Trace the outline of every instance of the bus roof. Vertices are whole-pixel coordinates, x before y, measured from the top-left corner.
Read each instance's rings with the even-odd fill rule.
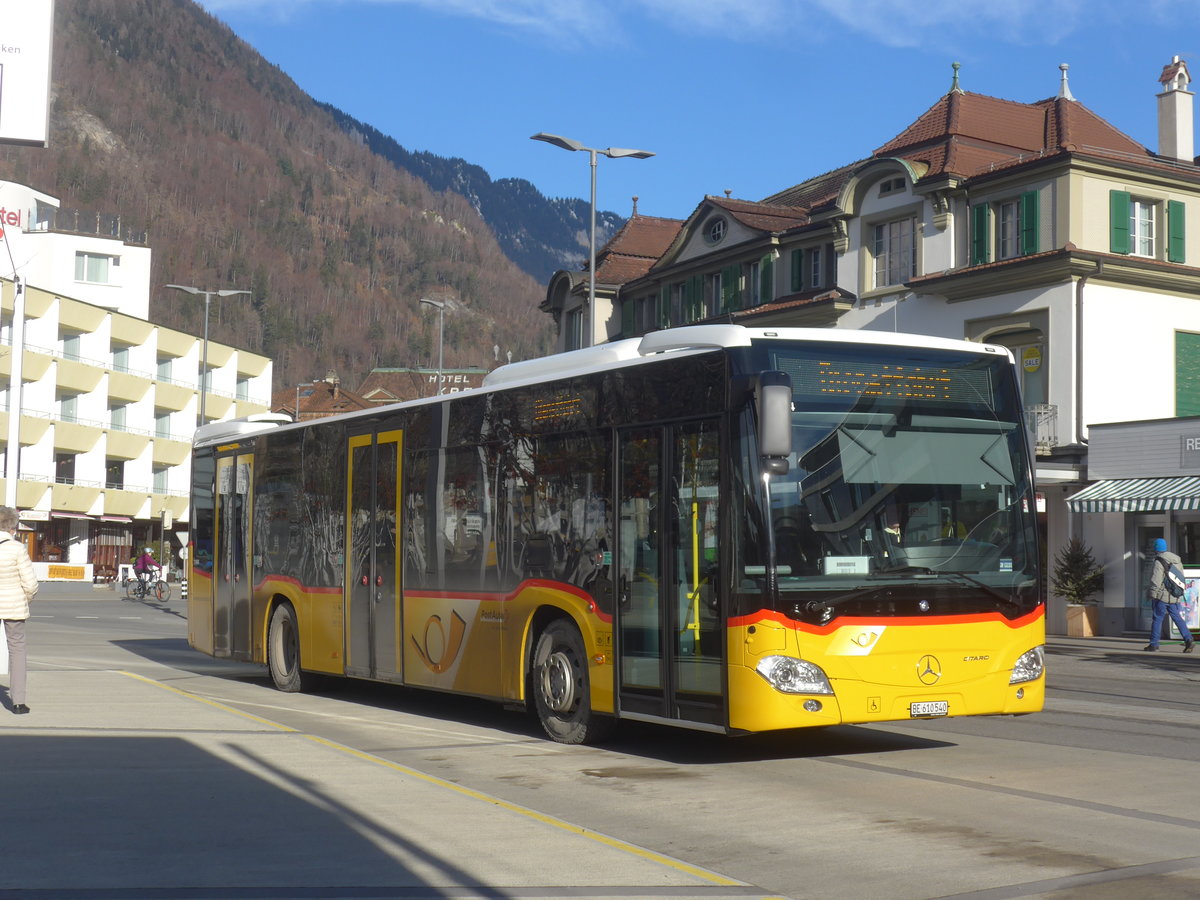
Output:
[[[669,354],[688,355],[718,349],[749,346],[755,341],[770,340],[857,344],[952,350],[1012,356],[1006,347],[933,336],[877,331],[790,327],[754,328],[730,324],[707,324],[657,330],[640,337],[605,343],[586,348],[508,364],[494,370],[484,377],[482,387],[453,395],[460,397],[481,391],[525,384],[533,384],[635,364]],[[195,447],[233,440],[283,426],[304,427],[289,416],[275,413],[260,413],[237,419],[209,423],[197,429],[193,441]],[[408,407],[436,403],[449,398],[450,394],[417,399],[399,404]],[[379,410],[367,409],[343,413],[333,418],[343,419],[377,415]]]
[[[714,324],[677,327],[650,332],[643,337],[606,343],[586,348],[508,364],[491,371],[483,380],[483,388],[541,382],[596,371],[662,354],[750,346],[754,340],[793,340],[884,345],[1006,354],[1006,348],[960,340],[923,335],[857,330],[842,330],[822,328],[752,328],[729,324]]]

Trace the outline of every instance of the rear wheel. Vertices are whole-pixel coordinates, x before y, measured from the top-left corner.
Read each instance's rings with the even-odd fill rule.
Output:
[[[301,662],[298,624],[294,608],[288,603],[282,603],[275,608],[271,617],[268,634],[268,666],[274,685],[282,692],[300,692],[308,686],[308,680],[301,669]]]
[[[125,595],[126,599],[135,599],[137,580],[127,576],[123,580]]]
[[[595,743],[610,733],[615,723],[612,718],[593,714],[590,705],[590,687],[586,652],[582,637],[574,625],[567,620],[557,619],[549,624],[539,637],[534,654],[531,676],[532,688],[537,713],[545,731],[555,741],[571,744]]]

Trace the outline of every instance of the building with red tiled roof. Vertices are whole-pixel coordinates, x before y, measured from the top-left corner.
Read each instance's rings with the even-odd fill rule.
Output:
[[[673,241],[682,223],[678,220],[638,215],[635,204],[633,215],[596,255],[595,297],[597,310],[595,323],[609,322],[613,318],[614,298],[622,285],[644,276]],[[552,315],[559,330],[559,350],[573,349],[610,339],[613,335],[611,331],[601,337],[586,335],[587,306],[590,284],[587,272],[563,271],[554,274],[540,309]]]
[[[874,151],[847,149],[848,164],[787,186],[759,201],[706,196],[684,221],[661,220],[659,254],[637,254],[637,265],[617,266],[626,235],[617,235],[597,258],[605,299],[597,302],[598,334],[608,339],[637,337],[653,330],[702,322],[894,331],[976,340],[1007,347],[1015,357],[1037,462],[1035,473],[1050,560],[1072,535],[1092,540],[1106,559],[1104,605],[1110,631],[1146,628],[1139,536],[1157,528],[1191,565],[1200,567],[1200,496],[1189,498],[1182,481],[1128,514],[1113,501],[1070,498],[1106,471],[1129,472],[1144,455],[1147,475],[1197,480],[1200,454],[1147,442],[1097,456],[1088,439],[1092,424],[1200,416],[1200,172],[1194,153],[1193,96],[1186,62],[1177,57],[1161,68],[1147,65],[1147,106],[1157,102],[1159,147],[1147,149],[1074,95],[1063,64],[1052,97],[1024,103],[963,90],[956,63],[950,90]],[[543,307],[560,318],[587,289],[587,272],[556,274]],[[1051,597],[1049,628],[1062,631],[1066,608]],[[1112,453],[1136,453],[1129,466],[1108,468]]]
[[[433,396],[438,393],[439,377],[441,385],[441,393],[455,393],[480,387],[488,370],[481,368],[447,369],[440,372],[436,369],[419,368],[377,368],[372,370],[359,387],[359,393],[369,405],[376,405],[406,401]]]
[[[294,421],[304,421],[336,415],[347,412],[369,408],[372,404],[358,394],[342,388],[337,373],[331,370],[325,378],[278,391],[273,395],[271,411],[291,416]]]

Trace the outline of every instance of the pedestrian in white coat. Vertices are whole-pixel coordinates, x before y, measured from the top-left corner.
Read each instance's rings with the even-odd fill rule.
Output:
[[[3,623],[9,653],[11,710],[15,714],[30,713],[26,700],[27,667],[25,626],[29,615],[29,602],[38,591],[38,583],[28,554],[22,542],[14,537],[19,521],[17,511],[10,507],[0,505],[0,619]]]

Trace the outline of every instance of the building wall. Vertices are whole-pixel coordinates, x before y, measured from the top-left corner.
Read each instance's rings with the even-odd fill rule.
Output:
[[[74,577],[90,581],[94,563],[112,554],[112,534],[96,539],[103,527],[123,526],[130,551],[134,542],[156,545],[164,512],[179,531],[187,528],[191,438],[198,420],[202,338],[148,322],[150,248],[95,234],[64,233],[53,228],[57,200],[26,187],[0,182],[0,217],[24,285],[24,316],[19,475],[15,495],[41,576],[49,573],[38,552],[53,539]],[[209,421],[269,410],[272,367],[269,358],[210,340],[208,358],[211,376],[205,411]],[[7,444],[13,353],[0,353],[0,456],[7,475]],[[121,259],[104,284],[76,278],[76,253]],[[2,317],[0,344],[13,346],[14,285],[0,277]],[[168,533],[167,551],[177,569],[179,542]]]

